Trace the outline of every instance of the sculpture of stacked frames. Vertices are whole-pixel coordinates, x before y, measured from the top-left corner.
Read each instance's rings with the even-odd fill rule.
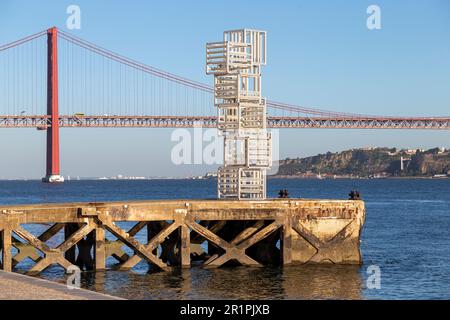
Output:
[[[206,47],[206,74],[214,74],[214,85],[215,105],[218,111],[218,129],[224,138],[224,162],[218,172],[218,197],[229,199],[266,199],[266,174],[271,165],[271,137],[267,130],[266,111],[266,100],[261,95],[261,66],[266,64],[266,32],[248,29],[224,31],[224,38],[222,42],[208,43]]]

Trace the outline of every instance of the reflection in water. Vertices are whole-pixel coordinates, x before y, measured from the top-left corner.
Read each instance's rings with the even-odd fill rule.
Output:
[[[359,266],[315,265],[294,265],[282,268],[274,268],[270,267],[258,268],[240,267],[212,269],[195,268],[187,269],[177,269],[172,272],[162,272],[150,274],[140,274],[133,272],[111,271],[83,274],[82,284],[85,288],[130,299],[361,299],[362,282]]]
[[[361,294],[363,283],[360,272],[360,267],[352,265],[333,265],[307,265],[286,267],[281,271],[285,299],[363,299]]]

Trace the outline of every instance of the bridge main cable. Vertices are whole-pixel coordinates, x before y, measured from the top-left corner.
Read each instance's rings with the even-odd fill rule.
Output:
[[[189,87],[209,93],[213,93],[214,91],[213,87],[202,83],[191,80],[145,64],[116,53],[85,40],[60,30],[59,36],[68,41],[83,48],[107,58],[144,72],[146,72],[164,79]],[[301,114],[319,115],[329,117],[376,117],[370,115],[346,113],[309,108],[268,100],[267,105],[272,108]]]
[[[4,45],[0,46],[0,52],[3,51],[19,46],[25,43],[29,42],[42,36],[45,35],[47,31],[42,31],[37,33],[26,37]]]

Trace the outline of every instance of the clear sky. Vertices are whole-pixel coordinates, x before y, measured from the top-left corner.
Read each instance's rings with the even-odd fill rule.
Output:
[[[268,65],[263,69],[264,95],[270,99],[315,108],[371,114],[414,116],[450,116],[450,2],[445,0],[397,1],[233,1],[62,1],[39,1],[1,0],[0,5],[0,44],[4,44],[54,25],[64,30],[66,26],[66,8],[73,3],[81,7],[81,29],[69,31],[84,39],[147,64],[211,85],[213,79],[204,72],[204,49],[206,41],[219,41],[224,30],[242,28],[256,28],[268,31]],[[199,165],[177,166],[171,163],[170,152],[175,143],[170,140],[171,129],[61,129],[61,163],[63,175],[80,176],[129,175],[182,176],[205,172],[211,168]],[[367,146],[389,146],[413,148],[425,148],[439,146],[450,148],[450,132],[395,130],[319,130],[289,129],[281,131],[280,153],[282,157],[294,157]],[[28,129],[0,129],[0,178],[28,177],[39,178],[45,174],[45,132]],[[366,25],[367,7],[374,4],[381,8],[381,30],[369,30]]]

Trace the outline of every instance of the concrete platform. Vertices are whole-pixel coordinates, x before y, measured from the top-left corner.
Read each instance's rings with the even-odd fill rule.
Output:
[[[119,270],[129,270],[144,259],[152,269],[169,271],[174,267],[191,267],[191,259],[202,260],[202,267],[216,267],[237,263],[250,266],[259,266],[271,264],[312,263],[361,264],[360,237],[365,218],[365,203],[360,200],[288,199],[247,200],[243,201],[225,200],[180,199],[173,200],[131,201],[96,203],[62,203],[30,205],[0,206],[0,236],[1,268],[6,271],[13,271],[15,265],[29,256],[35,263],[28,272],[32,274],[39,273],[51,265],[58,264],[66,269],[75,264],[86,270],[105,270],[107,257],[111,256],[117,260]],[[24,228],[25,224],[43,224],[50,227],[40,235],[32,234]],[[56,247],[51,247],[48,241],[62,230],[64,231],[64,242]],[[138,241],[136,234],[146,228],[147,241]],[[126,230],[121,227],[120,222],[133,222],[133,228]],[[120,249],[123,245],[129,247],[135,254],[130,255]],[[196,250],[206,241],[208,249],[202,253]],[[105,237],[107,232],[118,240]],[[13,256],[13,248],[20,251]]]
[[[68,289],[65,285],[42,279],[35,278],[21,274],[6,272],[0,270],[0,300],[123,300],[120,298],[98,293],[83,289]]]

